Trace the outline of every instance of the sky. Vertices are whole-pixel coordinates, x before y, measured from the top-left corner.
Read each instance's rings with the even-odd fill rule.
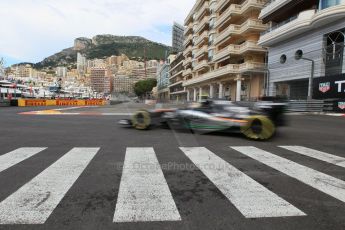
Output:
[[[92,37],[99,34],[128,35],[142,36],[153,41],[162,43],[167,45],[171,45],[171,28],[174,21],[183,24],[184,19],[192,8],[196,0],[0,0],[0,16],[1,20],[0,43],[0,58],[3,57],[7,66],[20,62],[38,62],[49,56],[62,50],[73,46],[74,39],[78,37]]]

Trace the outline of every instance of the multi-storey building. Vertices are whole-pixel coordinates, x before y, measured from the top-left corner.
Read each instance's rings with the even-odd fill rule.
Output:
[[[57,77],[59,77],[63,78],[67,77],[67,67],[57,67],[56,69],[56,73]]]
[[[139,81],[135,78],[125,75],[117,75],[114,77],[113,86],[113,92],[117,94],[121,94],[130,95],[128,96],[134,95],[134,86],[136,82],[138,82]]]
[[[214,98],[225,98],[238,101],[243,100],[256,99],[264,94],[265,78],[266,71],[265,62],[266,50],[257,44],[261,32],[265,31],[268,26],[264,24],[258,18],[261,10],[264,6],[267,0],[198,0],[185,20],[185,32],[184,53],[185,59],[183,63],[185,70],[183,74],[186,80],[183,84],[187,91],[187,100],[192,100],[196,101],[205,97]]]
[[[169,80],[170,80],[169,84],[169,88],[170,100],[175,101],[186,101],[187,99],[187,92],[183,86],[183,79],[184,81],[183,72],[184,71],[183,64],[184,58],[183,53],[179,53],[176,57],[176,59],[170,63]]]
[[[259,43],[269,49],[268,59],[269,75],[269,94],[283,96],[293,99],[301,99],[312,98],[313,94],[318,98],[325,98],[334,96],[338,97],[342,96],[337,92],[339,86],[334,82],[345,80],[345,57],[344,46],[345,24],[345,0],[276,0],[270,2],[261,12],[260,17],[265,23],[269,23],[270,27],[261,37]],[[345,99],[345,92],[343,96]]]
[[[158,99],[161,101],[169,101],[170,97],[169,96],[169,82],[170,73],[169,75],[170,67],[170,63],[171,63],[175,60],[176,56],[177,55],[170,55],[165,62],[161,65],[159,67],[157,74],[157,81]]]
[[[87,65],[87,60],[85,56],[80,53],[78,53],[77,56],[77,68],[79,75],[84,75],[86,73]]]
[[[31,78],[33,75],[33,69],[31,65],[27,64],[28,65],[20,65],[16,66],[15,71],[15,77],[18,78]]]
[[[108,74],[107,75],[107,70],[104,68],[91,68],[91,76],[90,74],[91,82],[91,86],[92,90],[97,91],[95,92],[107,94],[110,93],[111,84],[110,83],[110,78]]]
[[[174,23],[172,30],[172,50],[175,54],[176,53],[183,51],[184,33],[184,27],[181,25],[175,22]]]

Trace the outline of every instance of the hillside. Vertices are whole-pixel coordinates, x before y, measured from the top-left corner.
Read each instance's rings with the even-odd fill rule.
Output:
[[[38,68],[62,66],[72,64],[76,62],[78,52],[86,55],[88,59],[101,58],[117,55],[124,54],[131,59],[143,59],[144,55],[144,51],[146,48],[146,59],[164,59],[166,51],[170,52],[171,47],[151,41],[141,37],[135,36],[125,36],[103,35],[97,35],[91,39],[87,38],[78,38],[74,40],[74,47],[65,49],[60,52],[53,55],[36,64],[35,67]]]

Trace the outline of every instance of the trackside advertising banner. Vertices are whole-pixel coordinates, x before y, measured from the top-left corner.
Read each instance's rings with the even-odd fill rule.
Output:
[[[345,99],[345,74],[341,74],[343,75],[337,75],[324,77],[316,78],[314,80],[314,91],[313,99]]]

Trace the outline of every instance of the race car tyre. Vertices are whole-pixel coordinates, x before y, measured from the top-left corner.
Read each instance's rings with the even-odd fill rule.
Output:
[[[273,122],[268,118],[264,116],[252,116],[246,119],[247,122],[246,125],[245,125],[241,127],[241,131],[247,138],[257,140],[266,140],[271,138],[275,133],[275,126]]]
[[[151,117],[149,112],[143,110],[135,113],[132,117],[132,124],[135,129],[142,130],[146,130],[150,127],[151,123]]]

